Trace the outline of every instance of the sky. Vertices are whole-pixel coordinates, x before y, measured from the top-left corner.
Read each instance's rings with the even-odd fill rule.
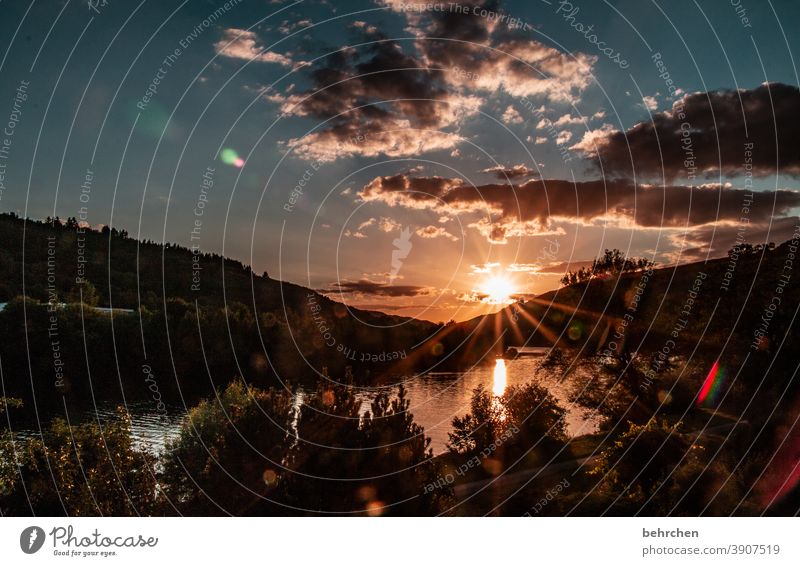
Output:
[[[740,237],[752,243],[788,240],[798,222],[800,157],[796,60],[800,8],[795,1],[571,2],[553,0],[440,2],[360,1],[42,1],[0,0],[0,210],[34,218],[75,216],[92,226],[112,225],[138,238],[175,243],[236,258],[271,276],[316,289],[350,305],[436,321],[461,320],[500,308],[509,294],[522,297],[553,290],[566,269],[578,269],[610,247],[666,265],[724,256]]]

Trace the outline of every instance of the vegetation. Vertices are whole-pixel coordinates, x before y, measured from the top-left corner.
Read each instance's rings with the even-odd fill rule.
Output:
[[[486,459],[491,459],[503,468],[523,456],[530,460],[535,461],[553,453],[564,445],[567,438],[565,422],[565,411],[547,390],[535,383],[508,387],[502,396],[495,396],[483,387],[476,388],[473,392],[469,414],[453,418],[453,432],[449,434],[449,450],[453,453],[469,457],[479,455]]]
[[[171,502],[184,514],[215,515],[228,513],[241,515],[251,513],[255,510],[277,512],[280,508],[269,503],[276,498],[276,488],[284,474],[283,465],[293,438],[292,429],[294,410],[291,392],[249,388],[238,380],[229,385],[213,399],[203,401],[189,412],[178,439],[169,446],[164,461],[165,493]]]
[[[435,513],[447,498],[448,493],[425,494],[424,487],[436,476],[438,470],[423,429],[413,421],[403,387],[399,387],[395,397],[382,392],[372,403],[371,410],[362,416],[352,387],[322,381],[296,410],[289,392],[248,388],[240,383],[231,384],[214,400],[203,402],[191,412],[179,437],[170,448],[164,464],[165,492],[184,514],[288,514],[345,513],[426,515]]]
[[[648,515],[697,515],[706,512],[716,515],[731,514],[743,503],[740,513],[752,512],[752,506],[742,499],[744,493],[737,480],[724,465],[724,460],[712,460],[705,447],[681,431],[682,424],[654,418],[641,425],[630,423],[628,429],[603,451],[588,475],[597,480],[596,491],[587,503],[585,511],[592,513],[607,508],[612,514],[627,515],[638,512]],[[726,480],[729,484],[721,494],[719,489]]]
[[[587,281],[593,278],[604,277],[614,277],[624,273],[639,271],[644,271],[652,268],[655,264],[651,261],[644,258],[627,258],[624,253],[617,249],[610,250],[606,249],[603,256],[593,261],[591,266],[587,268],[583,267],[576,271],[569,271],[562,277],[561,282],[564,285],[570,285]]]
[[[0,405],[4,423],[30,422],[35,399],[42,433],[21,437],[0,429],[0,513],[13,515],[186,514],[286,515],[307,514],[428,515],[469,512],[464,500],[486,504],[476,512],[571,514],[794,514],[800,503],[800,488],[785,481],[795,460],[786,439],[797,411],[796,354],[787,346],[800,339],[793,314],[800,301],[799,286],[780,284],[780,309],[769,310],[793,247],[739,244],[723,259],[650,271],[652,263],[610,250],[565,287],[492,316],[438,326],[418,321],[384,332],[356,322],[343,307],[309,290],[253,274],[247,267],[215,255],[202,256],[203,293],[190,290],[192,253],[180,247],[135,241],[113,229],[86,231],[73,222],[27,223],[24,293],[22,288],[21,235],[23,220],[0,214],[0,235],[11,243],[0,250],[0,267],[7,275],[0,284],[0,356],[5,397]],[[366,412],[353,384],[370,380],[389,367],[352,362],[325,343],[307,306],[311,296],[339,342],[365,351],[402,350],[431,330],[436,334],[390,371],[412,371],[416,367],[459,369],[484,357],[502,335],[508,340],[535,336],[529,345],[545,345],[544,328],[555,344],[538,369],[562,376],[575,369],[575,352],[586,385],[574,400],[595,408],[607,419],[601,435],[568,439],[562,409],[548,391],[535,384],[508,388],[500,398],[481,388],[474,392],[468,414],[454,418],[448,454],[434,456],[424,430],[414,420],[404,388],[378,394]],[[54,416],[87,399],[153,401],[154,384],[162,400],[193,403],[179,436],[162,455],[148,454],[131,441],[129,416],[122,410],[114,422],[67,422]],[[713,363],[719,361],[719,396],[702,404],[697,396]],[[73,269],[78,237],[86,237],[87,281],[76,286]],[[482,501],[473,484],[507,471],[512,475],[507,494],[495,483]],[[54,290],[47,286],[47,238],[54,237],[58,266]],[[351,362],[355,371],[340,384],[307,370],[307,362],[341,376]],[[91,306],[131,307],[133,316],[109,316]],[[53,372],[53,339],[66,369],[60,381]],[[459,476],[452,468],[478,461],[475,475]],[[569,483],[552,499],[553,486],[569,473]],[[376,313],[358,313],[374,322],[395,320]],[[286,387],[277,380],[289,375],[299,387]],[[690,315],[679,314],[693,292]],[[557,455],[557,480],[548,464]],[[707,279],[693,291],[700,270]],[[139,259],[140,273],[130,271]]]
[[[24,400],[31,407],[35,396],[45,414],[60,412],[64,404],[60,396],[48,395],[55,380],[53,366],[53,341],[58,341],[66,370],[61,390],[70,406],[85,403],[94,389],[106,400],[147,400],[152,396],[141,375],[144,363],[152,368],[166,403],[183,404],[183,396],[193,403],[214,392],[212,384],[226,384],[237,376],[262,387],[278,386],[287,374],[305,380],[307,364],[341,374],[352,365],[354,379],[364,382],[374,374],[391,372],[397,357],[385,360],[363,354],[407,352],[438,328],[432,323],[345,307],[309,289],[256,274],[241,262],[171,244],[132,240],[124,230],[82,228],[75,219],[22,220],[13,214],[0,214],[0,303],[9,303],[0,314],[0,347],[6,395]],[[114,317],[86,306],[125,308],[131,313],[117,311]],[[320,324],[335,341],[333,347],[320,329]],[[313,387],[313,378],[303,384]]]
[[[0,514],[22,516],[31,514],[49,516],[130,515],[149,515],[157,512],[161,505],[155,471],[155,460],[152,456],[132,445],[129,416],[120,410],[119,419],[102,425],[90,422],[72,426],[62,419],[56,419],[37,436],[15,441],[6,429],[0,440]]]

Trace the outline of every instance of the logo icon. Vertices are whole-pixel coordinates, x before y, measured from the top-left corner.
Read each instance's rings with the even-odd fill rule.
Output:
[[[23,552],[27,554],[33,554],[40,550],[45,541],[45,533],[43,529],[37,526],[31,526],[23,530],[20,536],[20,546]]]
[[[411,242],[411,235],[409,227],[406,227],[401,230],[400,237],[393,240],[393,244],[395,248],[392,252],[391,270],[389,280],[389,284],[391,285],[397,277],[403,264],[403,260],[407,258],[413,246]]]

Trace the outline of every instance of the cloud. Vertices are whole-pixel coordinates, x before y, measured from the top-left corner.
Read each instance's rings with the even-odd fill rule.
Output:
[[[481,170],[482,173],[490,173],[500,180],[516,179],[534,176],[538,174],[536,170],[528,167],[523,164],[516,164],[518,165],[508,166],[497,165],[493,167]]]
[[[757,176],[779,174],[800,175],[800,122],[796,119],[800,104],[800,90],[795,86],[771,82],[752,89],[721,90],[688,94],[674,102],[670,110],[653,114],[651,120],[638,123],[625,131],[606,131],[592,138],[591,144],[582,142],[573,147],[585,151],[601,164],[605,173],[614,177],[631,177],[634,171],[639,178],[661,178],[662,172],[668,179],[715,174],[743,175],[750,166],[745,167],[745,144],[752,144],[752,173]]]
[[[644,96],[642,100],[642,104],[644,108],[652,112],[653,111],[657,110],[658,106],[658,100],[653,96]]]
[[[599,128],[585,132],[581,140],[577,143],[570,147],[570,149],[582,151],[586,153],[591,153],[596,152],[598,145],[604,142],[608,135],[616,131],[614,127],[610,124],[603,124]]]
[[[329,56],[325,65],[310,72],[313,88],[305,92],[288,95],[270,94],[266,98],[281,105],[284,114],[302,116],[331,121],[326,128],[299,139],[293,139],[288,142],[301,157],[326,161],[359,155],[370,157],[381,155],[398,157],[454,148],[462,139],[454,132],[443,131],[449,127],[458,127],[467,118],[476,114],[483,101],[478,97],[452,91],[446,87],[442,71],[428,68],[414,55],[406,53],[397,41],[383,40],[360,49],[346,49]]]
[[[572,138],[572,132],[565,130],[560,132],[559,132],[556,138],[556,144],[561,145],[568,143]]]
[[[366,229],[376,224],[376,218],[371,218],[367,220],[360,223],[355,231],[347,230],[343,233],[345,237],[366,238],[367,236],[365,232]]]
[[[302,138],[289,140],[288,144],[298,156],[323,162],[329,162],[340,158],[357,156],[372,157],[383,155],[394,158],[416,155],[434,151],[450,149],[457,145],[462,139],[459,135],[434,129],[412,128],[408,121],[388,120],[382,123],[368,121],[362,124],[351,122],[343,122],[326,130],[312,133]]]
[[[509,105],[504,112],[502,116],[502,121],[507,124],[520,124],[524,121],[522,117],[519,113],[513,106]]]
[[[440,226],[429,225],[424,227],[418,228],[414,233],[422,238],[426,239],[445,238],[454,241],[458,241],[460,239],[449,232],[444,228]]]
[[[457,178],[428,177],[414,178],[401,175],[375,178],[359,192],[360,200],[419,210],[428,210],[447,215],[474,214],[479,218],[468,226],[476,229],[492,242],[502,243],[509,237],[542,235],[562,232],[551,224],[554,220],[585,224],[602,222],[621,227],[658,228],[674,229],[714,224],[729,225],[737,223],[741,217],[743,206],[747,205],[749,222],[753,225],[765,225],[771,218],[785,216],[800,204],[800,192],[785,190],[752,192],[748,190],[719,185],[695,187],[679,185],[660,186],[650,185],[634,185],[625,181],[606,181],[598,180],[579,182],[560,180],[532,180],[519,184],[492,184],[472,186]]]
[[[412,43],[390,40],[376,26],[360,21],[352,24],[349,29],[370,44],[344,48],[328,56],[308,73],[309,88],[303,92],[268,93],[264,98],[279,104],[284,115],[300,116],[326,121],[322,129],[286,142],[300,158],[327,161],[350,157],[404,157],[439,151],[449,151],[452,156],[459,157],[458,146],[463,140],[458,132],[468,119],[476,115],[489,96],[504,91],[513,96],[534,96],[551,101],[575,102],[589,85],[596,57],[577,52],[568,54],[532,39],[529,34],[466,10],[426,10],[426,3],[386,0],[382,3],[402,15],[415,39]],[[466,0],[460,4],[497,11],[496,0]],[[524,119],[514,107],[508,106],[502,116],[507,123],[518,124]],[[255,48],[255,37],[240,48],[242,54],[251,55]]]
[[[378,228],[383,232],[387,233],[402,229],[400,224],[394,220],[386,217],[382,217],[378,223]]]
[[[386,217],[374,218],[374,217],[360,223],[357,227],[355,231],[347,230],[343,233],[345,237],[367,238],[366,230],[371,227],[375,227],[379,230],[386,233],[392,232],[401,228],[401,225],[394,220]]]
[[[585,118],[574,116],[568,113],[558,118],[555,122],[551,122],[555,126],[585,125]]]
[[[306,18],[305,19],[293,20],[284,20],[277,29],[282,35],[287,35],[299,28],[305,28],[313,25],[313,20]]]
[[[536,266],[536,269],[531,271],[531,274],[537,276],[560,276],[570,271],[577,271],[584,267],[592,266],[593,260],[582,260],[580,261],[571,261],[553,262]]]
[[[501,24],[497,20],[479,15],[483,9],[497,13],[499,2],[492,0],[473,0],[459,3],[462,7],[469,6],[474,9],[427,11],[410,10],[405,12],[410,31],[418,36],[417,48],[425,62],[432,67],[451,70],[445,74],[447,82],[457,88],[466,88],[494,94],[501,90],[516,97],[539,96],[558,102],[575,102],[592,81],[592,70],[598,58],[579,52],[565,53],[531,38],[530,33]],[[390,1],[386,4],[398,6],[398,2]]]
[[[495,269],[499,268],[501,264],[497,262],[486,262],[488,263],[477,264],[471,266],[473,274],[487,274],[492,273]]]
[[[258,38],[254,32],[235,28],[228,28],[223,30],[223,38],[214,44],[215,52],[219,55],[226,57],[244,60],[278,64],[282,66],[289,67],[293,65],[292,61],[288,56],[269,51],[264,51],[263,48],[258,47]]]
[[[430,294],[430,288],[421,286],[407,285],[393,285],[362,279],[357,281],[346,281],[333,283],[331,287],[327,289],[319,289],[318,292],[325,294],[355,294],[394,297],[411,297]]]
[[[800,218],[795,215],[782,218],[774,219],[772,223],[762,223],[754,226],[746,225],[712,225],[697,228],[686,233],[677,233],[670,236],[670,240],[675,247],[682,248],[680,260],[684,262],[704,259],[708,256],[713,257],[724,255],[737,244],[737,238],[741,237],[747,242],[753,244],[774,242],[778,244],[791,239],[800,224]],[[677,254],[672,254],[671,259],[675,261]]]

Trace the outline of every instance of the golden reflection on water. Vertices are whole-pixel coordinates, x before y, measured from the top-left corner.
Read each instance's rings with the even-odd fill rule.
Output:
[[[501,358],[497,358],[493,373],[493,386],[492,390],[494,395],[499,397],[504,394],[507,384],[507,370],[505,360]]]

